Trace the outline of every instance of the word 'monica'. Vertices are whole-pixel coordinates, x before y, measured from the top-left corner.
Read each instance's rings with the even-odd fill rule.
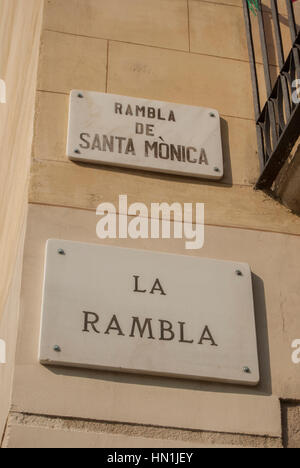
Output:
[[[158,141],[158,140],[151,142],[145,139],[144,146],[144,156],[147,158],[152,158],[177,162],[205,165],[209,166],[209,164],[206,152],[204,148],[197,148],[193,146],[176,145]],[[88,133],[81,133],[80,136],[81,143],[79,145],[81,149],[88,150],[121,154],[128,156],[137,156],[136,145],[133,138],[109,135],[102,135],[98,133],[92,135]],[[139,133],[140,124],[136,123],[136,133]]]

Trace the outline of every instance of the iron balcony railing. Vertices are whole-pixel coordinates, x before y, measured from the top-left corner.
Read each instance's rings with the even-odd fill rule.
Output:
[[[300,34],[297,30],[292,0],[286,0],[288,15],[288,23],[290,31],[292,47],[285,61],[281,26],[277,0],[271,0],[271,11],[275,34],[275,44],[280,72],[274,85],[272,86],[264,17],[261,0],[255,0],[256,10],[250,0],[243,0],[244,13],[247,37],[253,92],[258,146],[261,174],[256,184],[256,189],[270,190],[277,176],[290,154],[300,134],[300,105],[296,97],[295,89],[296,79],[300,80]],[[253,37],[253,21],[258,21],[260,44],[262,55],[266,90],[268,98],[262,110],[260,103],[260,93],[257,75],[257,67]]]

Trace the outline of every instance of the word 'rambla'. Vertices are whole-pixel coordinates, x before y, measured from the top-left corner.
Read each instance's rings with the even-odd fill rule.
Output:
[[[132,239],[168,239],[172,238],[171,219],[173,219],[173,239],[186,239],[185,248],[189,250],[201,249],[204,244],[204,203],[196,203],[194,208],[194,203],[174,203],[171,205],[167,203],[152,203],[150,213],[147,207],[144,203],[134,203],[128,206],[128,199],[127,195],[120,195],[118,210],[113,203],[103,203],[99,205],[96,212],[97,216],[102,216],[96,227],[97,236],[101,239],[127,239],[128,237]],[[128,221],[128,216],[134,217]]]

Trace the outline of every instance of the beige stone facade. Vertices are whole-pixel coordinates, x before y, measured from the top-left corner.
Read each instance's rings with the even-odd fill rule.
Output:
[[[0,104],[1,139],[0,178],[0,272],[0,338],[7,341],[7,364],[0,366],[0,436],[3,447],[167,447],[300,447],[300,365],[292,362],[292,341],[300,338],[299,304],[300,218],[263,192],[253,190],[259,171],[251,82],[242,4],[237,0],[0,0],[1,71],[8,87],[7,105]],[[40,365],[38,357],[45,245],[50,238],[62,239],[229,260],[249,263],[252,269],[261,376],[260,386],[251,388],[231,385],[79,369],[51,368]],[[66,149],[69,91],[81,89],[215,108],[221,113],[225,177],[218,182],[76,163],[67,160]],[[203,250],[187,252],[181,240],[120,240],[100,241],[96,235],[96,207],[103,201],[117,204],[119,194],[127,194],[129,202],[143,202],[149,207],[152,202],[204,202],[206,210],[206,240]],[[278,0],[284,31],[285,50],[291,47],[286,18],[285,0]],[[262,103],[266,98],[263,82],[263,65],[257,40],[259,78]],[[275,76],[278,70],[276,54],[272,52],[271,69]],[[270,17],[270,3],[266,0],[263,4],[266,23]],[[274,44],[274,31],[270,30],[267,40],[271,51]]]

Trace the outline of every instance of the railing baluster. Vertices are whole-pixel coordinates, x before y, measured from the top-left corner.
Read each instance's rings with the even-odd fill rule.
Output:
[[[257,122],[261,113],[260,101],[257,76],[255,56],[253,41],[252,28],[251,24],[249,8],[247,0],[243,0],[243,4],[245,21],[246,27],[248,48],[249,56],[250,68],[252,84],[253,96],[255,115],[255,119]],[[263,140],[262,130],[260,126],[256,124],[256,128],[258,147],[258,151],[260,166],[261,172],[265,165],[265,156]]]
[[[254,48],[253,41],[252,29],[250,17],[249,8],[247,0],[243,0],[244,13],[246,28],[249,57],[251,76],[253,88],[254,109],[255,111],[255,118],[257,121],[261,113],[260,102],[257,74],[256,68],[256,64]]]
[[[258,10],[258,18],[261,47],[263,59],[264,72],[266,89],[267,93],[267,96],[269,99],[272,92],[272,85],[270,73],[268,54],[267,47],[265,31],[262,6],[261,1],[259,2],[260,6]],[[271,130],[273,146],[277,141],[277,132],[275,114],[274,106],[272,100],[268,104],[268,109],[270,121]]]
[[[268,108],[270,120],[270,124],[272,140],[272,151],[275,147],[278,139],[278,137],[276,122],[275,113],[273,100],[269,100],[268,103]]]
[[[297,36],[297,31],[295,18],[293,6],[291,0],[286,0],[287,9],[288,13],[288,18],[290,31],[292,44],[294,44],[295,41]]]
[[[262,0],[259,1],[260,7],[258,10],[258,18],[259,30],[261,45],[261,47],[263,62],[265,81],[267,96],[269,98],[272,91],[272,86],[269,66],[269,62],[267,48],[265,32],[263,16],[261,1]]]
[[[281,70],[284,65],[284,56],[282,38],[281,30],[279,20],[277,0],[271,0],[271,4],[272,16],[274,24],[276,41],[278,62]],[[288,88],[286,80],[284,76],[282,76],[281,81],[283,97],[285,109],[286,117],[287,121],[289,119],[291,111],[289,97]]]
[[[288,14],[288,18],[292,45],[293,47],[297,37],[297,29],[293,5],[291,0],[286,0]],[[294,59],[296,67],[296,74],[300,67],[300,61],[298,52],[295,48],[293,51]]]
[[[284,56],[282,40],[281,27],[280,29],[278,10],[277,0],[271,0],[271,4],[272,16],[274,24],[276,43],[277,49],[278,62],[279,64],[281,70],[284,64]]]

